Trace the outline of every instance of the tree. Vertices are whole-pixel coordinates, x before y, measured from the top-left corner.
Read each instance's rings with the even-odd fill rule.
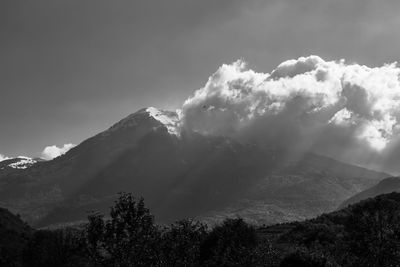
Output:
[[[70,229],[61,229],[57,230],[42,230],[36,231],[23,252],[23,265],[32,267],[39,266],[37,267],[56,266],[86,266],[87,263],[85,249],[85,243],[82,237],[81,231]]]
[[[269,240],[265,238],[261,239],[263,240],[258,240],[258,245],[251,252],[251,256],[253,259],[252,264],[253,266],[272,267],[278,266],[278,265],[280,261],[279,253],[277,250]]]
[[[169,229],[165,231],[162,237],[163,243],[163,266],[199,266],[200,252],[200,246],[207,235],[207,228],[204,224],[190,220],[183,220],[171,225]]]
[[[203,243],[201,247],[200,262],[203,266],[253,266],[253,258],[252,253],[257,244],[257,236],[255,228],[249,225],[242,219],[239,218],[237,219],[227,219],[219,226],[217,226],[212,230]]]
[[[95,263],[110,266],[148,266],[155,265],[160,260],[158,250],[160,237],[160,233],[154,224],[154,219],[145,205],[142,197],[137,202],[131,193],[120,193],[119,197],[110,211],[110,219],[104,220],[102,216],[98,214],[89,217],[89,223],[87,227],[87,240],[91,257]]]
[[[352,208],[352,212],[345,224],[345,229],[347,233],[346,238],[347,249],[356,256],[355,264],[365,266],[397,266],[400,261],[400,213],[399,200],[395,198],[397,194],[389,194],[380,196],[373,200],[364,202],[362,205],[357,205]]]
[[[104,241],[105,229],[104,216],[98,213],[94,212],[87,217],[89,222],[86,226],[86,241],[87,245],[86,246],[89,258],[91,263],[99,266],[103,264],[106,257],[105,254],[106,250],[105,249],[105,239]]]

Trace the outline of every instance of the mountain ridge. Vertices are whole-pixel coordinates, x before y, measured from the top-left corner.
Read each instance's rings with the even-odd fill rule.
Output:
[[[382,180],[377,184],[367,189],[362,191],[351,197],[342,203],[339,207],[339,208],[343,208],[350,205],[357,203],[366,199],[372,198],[377,196],[379,195],[386,194],[394,192],[400,192],[400,177],[389,177]]]
[[[194,132],[180,131],[176,134],[178,113],[149,108],[143,108],[119,121],[106,130],[84,141],[63,155],[50,161],[41,163],[27,169],[5,174],[0,172],[0,203],[15,212],[21,213],[28,221],[41,226],[62,222],[72,218],[78,220],[86,217],[86,212],[93,209],[104,210],[110,206],[116,193],[120,191],[129,191],[139,196],[143,196],[161,220],[168,222],[185,217],[207,216],[211,211],[224,215],[226,209],[237,209],[237,203],[251,203],[244,208],[245,213],[253,213],[253,203],[260,203],[261,211],[275,207],[283,213],[287,211],[294,214],[293,219],[310,217],[331,210],[352,195],[374,184],[388,175],[381,173],[350,165],[322,156],[308,153],[300,156],[295,161],[288,161],[287,152],[249,142],[244,143],[224,136],[205,136]],[[275,215],[271,222],[280,221],[279,215]]]

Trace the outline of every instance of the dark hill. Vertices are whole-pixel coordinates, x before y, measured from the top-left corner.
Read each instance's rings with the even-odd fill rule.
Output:
[[[315,218],[301,222],[296,222],[276,225],[260,228],[258,232],[260,236],[270,241],[280,254],[307,254],[325,263],[317,266],[399,266],[400,260],[400,193],[390,193],[367,199],[345,208],[328,214],[324,214]]]
[[[391,177],[382,180],[378,184],[371,187],[353,196],[344,202],[340,205],[340,208],[342,208],[369,198],[372,198],[379,195],[394,192],[400,192],[400,178],[396,177]]]

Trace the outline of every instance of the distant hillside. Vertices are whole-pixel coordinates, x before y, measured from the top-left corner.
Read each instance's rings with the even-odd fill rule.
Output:
[[[398,177],[391,177],[382,180],[378,184],[371,187],[353,196],[344,202],[340,205],[340,208],[343,208],[347,206],[361,201],[370,198],[372,198],[379,195],[394,192],[400,192],[400,178]]]

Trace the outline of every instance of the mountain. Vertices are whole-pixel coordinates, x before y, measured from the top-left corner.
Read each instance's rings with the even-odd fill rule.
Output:
[[[7,207],[14,212],[18,212],[27,220],[37,226],[77,221],[86,218],[88,210],[106,211],[113,201],[117,192],[126,191],[145,198],[146,202],[161,222],[170,222],[181,218],[196,217],[208,221],[214,221],[236,213],[259,223],[269,223],[308,218],[327,211],[333,210],[347,198],[377,183],[387,175],[336,161],[332,159],[311,153],[289,157],[284,151],[249,142],[240,142],[233,139],[219,136],[206,136],[191,132],[180,132],[178,128],[178,113],[151,108],[145,108],[125,118],[106,130],[86,140],[65,154],[51,161],[38,163],[29,168],[7,173],[0,172],[0,205]]]
[[[346,164],[324,156],[309,153],[305,155],[299,160],[286,164],[280,168],[274,170],[261,179],[252,184],[251,188],[247,196],[232,204],[222,210],[211,212],[200,218],[210,222],[219,222],[228,217],[235,217],[240,216],[253,223],[262,224],[272,224],[311,218],[323,213],[335,210],[340,203],[354,192],[359,192],[370,185],[374,185],[387,174],[375,172],[363,168]]]
[[[400,192],[400,178],[398,177],[390,177],[385,179],[384,179],[377,184],[363,191],[356,194],[345,201],[340,205],[340,209],[366,199],[375,197],[379,195],[386,194],[394,192]]]

